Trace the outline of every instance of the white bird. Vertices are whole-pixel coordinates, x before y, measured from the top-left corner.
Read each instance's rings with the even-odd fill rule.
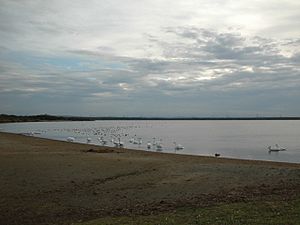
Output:
[[[153,142],[153,146],[156,146],[157,142],[156,143],[156,138],[154,136],[153,140],[152,144]]]
[[[120,141],[120,137],[118,140],[119,141],[114,141],[115,147],[124,147],[124,143]]]
[[[75,140],[75,138],[73,137],[68,137],[67,140],[69,142],[74,142]]]
[[[138,140],[138,144],[141,145],[142,143],[142,139],[140,137]]]
[[[87,139],[87,143],[90,143],[91,142],[91,138],[88,137]]]
[[[151,149],[152,145],[149,141],[147,144],[147,149]]]
[[[161,140],[160,138],[160,142],[156,142],[156,150],[158,151],[162,151],[163,149],[162,142],[161,144]]]
[[[118,142],[119,147],[124,147],[124,143],[120,141],[119,140],[119,144]]]
[[[269,152],[273,152],[286,151],[286,149],[284,148],[279,147],[278,144],[275,144],[275,147],[268,146]]]
[[[185,147],[180,144],[176,144],[178,143],[174,142],[175,148],[175,150],[183,150],[184,148]]]
[[[163,148],[161,144],[157,144],[156,147],[157,152],[158,151],[162,151]]]
[[[99,138],[98,137],[99,142],[103,145],[106,145],[107,143],[107,141],[103,139],[103,137]]]

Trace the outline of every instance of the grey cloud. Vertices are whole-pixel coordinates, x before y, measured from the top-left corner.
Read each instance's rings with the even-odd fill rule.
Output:
[[[129,5],[129,1],[100,3],[96,1],[86,4],[82,1],[26,1],[2,1],[0,12],[0,102],[4,109],[13,111],[12,101],[20,104],[25,97],[32,105],[39,104],[46,109],[52,109],[57,101],[63,108],[63,101],[68,102],[68,107],[80,110],[79,103],[83,106],[88,106],[96,113],[99,108],[98,104],[109,107],[111,112],[116,109],[114,102],[118,103],[127,113],[133,113],[134,109],[141,113],[150,111],[155,115],[155,110],[147,105],[156,105],[162,108],[167,102],[170,107],[169,111],[161,109],[163,113],[176,113],[179,104],[191,110],[190,114],[205,113],[222,111],[247,112],[278,110],[274,105],[282,104],[298,113],[300,109],[293,105],[299,96],[300,82],[300,61],[299,52],[300,42],[295,29],[291,29],[296,23],[289,19],[295,16],[294,12],[283,23],[288,25],[286,35],[295,33],[285,40],[276,35],[282,30],[271,31],[277,24],[262,29],[258,24],[251,24],[251,30],[244,27],[235,30],[238,25],[238,18],[255,12],[262,13],[259,8],[262,4],[265,10],[267,4],[251,2],[251,13],[246,10],[250,3],[234,3],[230,1],[222,1],[222,10],[219,15],[207,9],[217,10],[215,6],[220,6],[221,1],[216,2],[211,9],[211,1],[191,2],[172,2],[175,11],[161,10],[160,5],[169,5],[171,1],[159,2],[148,1]],[[279,17],[272,16],[272,12],[278,12],[279,7],[267,11],[267,19],[277,21]],[[68,68],[68,62],[62,62],[75,57],[80,65]],[[48,58],[62,61],[61,66],[40,59]],[[234,4],[240,11],[232,13],[231,9]],[[204,6],[202,11],[194,8],[195,4]],[[233,17],[237,24],[226,24]],[[17,57],[22,53],[25,61]],[[261,35],[266,29],[272,32]],[[181,113],[190,113],[183,109]],[[32,61],[39,59],[39,64]],[[232,29],[223,28],[230,25]],[[13,56],[7,57],[13,51]]]
[[[183,45],[177,42],[166,45],[164,40],[160,43],[156,38],[156,43],[161,44],[161,48],[168,48],[164,53],[169,53],[168,49],[181,49],[175,54],[165,55],[165,61],[152,61],[146,60],[134,62],[134,64],[140,72],[160,75],[163,78],[170,77],[170,80],[166,79],[162,79],[155,80],[155,78],[150,79],[152,83],[154,82],[159,90],[164,90],[175,95],[199,96],[204,91],[212,92],[225,91],[235,93],[249,92],[249,90],[265,92],[267,89],[270,96],[276,96],[280,94],[280,90],[288,89],[293,93],[297,95],[296,90],[300,87],[299,69],[300,65],[296,61],[298,56],[294,55],[292,59],[281,54],[278,50],[280,43],[275,40],[271,41],[263,38],[255,37],[248,44],[245,38],[236,34],[218,33],[202,29],[191,28],[191,33],[186,27],[181,33],[179,28],[174,28],[174,33],[183,38],[188,38],[196,41],[191,44]],[[205,72],[209,70],[215,70],[214,74],[218,76],[214,79],[200,80],[187,76],[186,73]],[[175,76],[180,76],[181,73],[185,78],[180,80],[171,80]],[[202,44],[200,47],[193,48],[195,42]],[[172,28],[168,28],[167,32],[171,32]],[[176,55],[176,60],[172,59]],[[244,71],[248,69],[252,71]],[[203,53],[198,54],[199,51]],[[223,70],[229,70],[228,72]],[[205,56],[210,55],[210,57]]]

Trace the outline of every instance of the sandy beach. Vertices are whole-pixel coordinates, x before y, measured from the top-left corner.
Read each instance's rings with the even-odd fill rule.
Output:
[[[156,215],[160,213],[171,212],[183,207],[205,208],[222,203],[249,202],[259,199],[266,199],[278,197],[287,201],[299,198],[300,190],[300,164],[229,159],[210,157],[192,156],[160,153],[116,148],[104,147],[50,140],[0,132],[0,224],[6,225],[65,224],[83,223],[98,218],[114,216]]]

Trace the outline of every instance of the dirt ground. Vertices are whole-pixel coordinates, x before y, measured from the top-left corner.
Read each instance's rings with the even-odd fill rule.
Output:
[[[110,215],[145,215],[174,210],[179,207],[186,206],[192,206],[203,207],[221,202],[232,202],[249,201],[254,198],[264,198],[275,195],[288,199],[300,194],[300,164],[281,163],[218,158],[169,154],[95,146],[57,141],[0,132],[0,225],[7,225],[20,224],[24,225],[47,224],[70,224]]]

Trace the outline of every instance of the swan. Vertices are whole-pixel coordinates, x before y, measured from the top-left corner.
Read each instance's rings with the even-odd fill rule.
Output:
[[[75,140],[75,138],[73,137],[67,137],[67,141],[70,142],[74,142]]]
[[[99,140],[99,141],[102,145],[106,145],[107,143],[106,139],[105,141],[102,137],[97,139]]]
[[[163,149],[162,145],[161,144],[157,144],[156,147],[157,152],[158,151],[162,151]]]
[[[156,150],[158,151],[162,151],[163,147],[161,143],[161,139],[159,143],[158,141],[156,144]]]
[[[149,141],[147,144],[147,149],[151,149],[152,145]]]
[[[87,139],[87,143],[90,143],[91,142],[91,138],[88,137]]]
[[[157,144],[155,136],[152,141],[152,145],[155,147]]]
[[[140,137],[138,140],[138,144],[141,145],[142,143],[142,139]]]
[[[286,151],[286,149],[284,148],[279,147],[278,144],[275,144],[275,147],[268,146],[268,148],[269,152],[273,152]]]
[[[119,137],[118,141],[114,141],[114,142],[115,147],[124,147],[124,142],[121,142]]]
[[[118,144],[119,144],[119,147],[124,147],[124,143],[120,141]]]
[[[178,143],[174,142],[175,148],[175,150],[183,150],[184,148],[185,147],[180,144],[176,144]]]
[[[25,133],[25,135],[30,136],[34,136],[34,132],[28,132],[30,133]]]

